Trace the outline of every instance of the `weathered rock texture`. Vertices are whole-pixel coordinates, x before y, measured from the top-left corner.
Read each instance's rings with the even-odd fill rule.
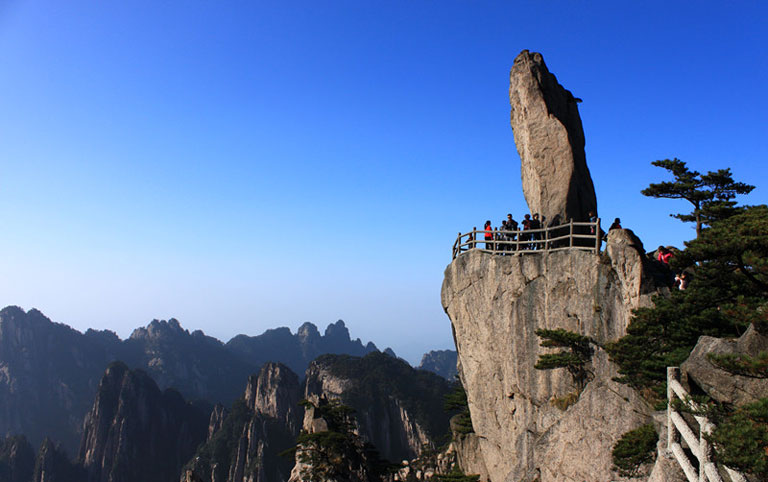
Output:
[[[768,397],[768,379],[740,375],[731,373],[719,367],[709,359],[708,354],[718,355],[733,354],[755,357],[761,352],[768,352],[768,336],[761,334],[751,324],[749,328],[739,339],[727,339],[704,336],[700,337],[694,349],[689,357],[681,366],[681,371],[690,389],[695,393],[699,390],[703,390],[707,395],[720,402],[731,404],[737,406],[755,402],[762,398]]]
[[[541,54],[523,50],[515,59],[510,75],[511,124],[521,162],[522,182],[524,194],[531,212],[543,214],[550,221],[558,214],[562,220],[587,221],[589,211],[598,212],[594,188],[586,162],[584,149],[585,140],[576,98],[559,84],[555,76],[549,72]]]
[[[618,373],[602,348],[596,347],[589,369],[594,375],[576,402],[564,411],[552,405],[554,400],[578,392],[570,375],[564,370],[537,370],[533,368],[539,355],[552,351],[541,346],[535,330],[561,328],[591,337],[600,345],[624,336],[633,308],[650,305],[650,297],[655,291],[654,280],[643,271],[645,258],[638,239],[629,230],[615,230],[610,233],[606,253],[599,255],[578,251],[518,256],[495,256],[475,250],[458,256],[446,269],[442,292],[442,303],[452,322],[459,358],[459,373],[465,388],[482,459],[492,482],[613,480],[611,456],[612,446],[623,433],[650,421],[650,411],[632,389],[611,380]]]
[[[206,434],[208,413],[188,404],[177,391],[169,389],[161,392],[153,380],[140,370],[131,371],[124,363],[116,362],[108,367],[98,389],[98,393],[92,409],[85,418],[79,460],[86,471],[88,482],[166,482],[177,479],[183,465],[190,459],[198,445],[203,442]]]

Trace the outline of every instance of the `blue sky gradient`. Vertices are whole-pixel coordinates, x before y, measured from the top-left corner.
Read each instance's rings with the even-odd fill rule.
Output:
[[[440,284],[456,233],[512,212],[518,220],[527,211],[521,188],[518,157],[509,123],[508,78],[513,59],[523,48],[541,52],[560,82],[580,98],[588,162],[597,189],[599,213],[608,222],[618,215],[650,248],[662,244],[682,245],[695,232],[667,215],[686,209],[685,203],[644,198],[639,191],[664,176],[650,161],[678,156],[700,171],[731,166],[736,179],[758,185],[743,203],[767,203],[768,5],[763,2],[409,1],[245,1],[125,2],[13,0],[0,4],[0,215],[4,227],[0,242],[0,304],[38,308],[55,320],[81,329],[111,328],[123,337],[153,318],[177,317],[186,328],[202,330],[225,341],[238,333],[257,334],[268,328],[345,320],[353,335],[394,350],[414,363],[428,349],[452,347],[450,324],[439,303]]]

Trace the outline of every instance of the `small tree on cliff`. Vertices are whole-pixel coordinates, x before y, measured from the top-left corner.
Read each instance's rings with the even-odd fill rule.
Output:
[[[729,168],[709,172],[703,175],[696,171],[690,171],[684,162],[676,158],[671,160],[667,159],[654,161],[653,165],[668,170],[674,177],[674,181],[670,182],[653,183],[647,188],[641,191],[643,195],[656,198],[683,199],[693,204],[693,211],[689,213],[682,213],[670,215],[684,222],[695,222],[697,238],[701,233],[704,225],[708,225],[715,221],[724,219],[738,212],[734,198],[740,194],[747,194],[753,190],[754,186],[734,181]]]
[[[700,336],[735,337],[743,333],[751,322],[762,333],[768,333],[768,206],[745,207],[741,213],[713,223],[699,238],[686,243],[686,249],[673,258],[671,264],[677,269],[696,265],[694,279],[685,291],[674,290],[669,297],[656,296],[653,307],[636,309],[625,336],[607,346],[611,358],[619,367],[619,381],[633,386],[650,398],[663,399],[666,392],[666,366],[678,366],[687,358]]]
[[[588,337],[562,329],[551,330],[539,329],[534,332],[542,339],[541,346],[566,348],[567,351],[540,355],[534,368],[543,370],[547,369],[566,368],[571,375],[579,390],[583,390],[586,384],[589,372],[585,366],[590,362],[593,351],[590,345],[593,341]]]

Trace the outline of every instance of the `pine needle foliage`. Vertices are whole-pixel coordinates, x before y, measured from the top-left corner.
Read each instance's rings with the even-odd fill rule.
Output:
[[[453,469],[450,473],[442,475],[437,475],[436,477],[439,482],[478,482],[480,475],[466,475],[459,469],[458,465],[454,465]]]
[[[718,422],[715,429],[707,438],[714,446],[717,456],[717,461],[734,469],[757,476],[761,480],[768,480],[768,398],[763,398],[754,403],[738,408]]]
[[[636,429],[626,432],[617,442],[614,446],[612,452],[612,458],[615,470],[623,477],[639,477],[641,474],[640,470],[643,464],[649,463],[654,460],[656,446],[658,441],[658,435],[651,424],[646,424]]]
[[[468,404],[466,392],[459,378],[457,377],[452,389],[444,398],[444,410],[449,413],[454,413],[455,415],[452,419],[452,423],[455,430],[461,434],[465,434],[474,432]]]
[[[620,376],[616,379],[660,400],[666,395],[666,367],[678,365],[686,360],[701,335],[717,337],[739,337],[752,323],[759,332],[768,332],[768,207],[763,205],[744,208],[742,212],[726,219],[715,222],[696,239],[686,243],[686,249],[673,258],[671,263],[675,269],[695,269],[695,275],[687,290],[673,290],[668,297],[660,296],[654,297],[654,307],[635,310],[627,330],[627,335],[606,347],[613,362],[618,363]]]
[[[755,378],[768,378],[768,352],[763,351],[754,357],[744,354],[735,354],[731,353],[725,354],[708,354],[708,359],[717,366],[733,374]]]
[[[681,199],[688,201],[693,207],[693,211],[689,213],[680,213],[670,215],[684,222],[695,222],[697,237],[701,234],[703,227],[715,221],[724,219],[733,215],[737,212],[734,199],[737,195],[750,193],[756,186],[734,181],[729,168],[712,171],[702,175],[697,171],[691,171],[683,161],[676,158],[653,161],[652,165],[665,169],[673,175],[674,180],[650,184],[648,188],[641,191],[643,195],[656,198]]]
[[[591,346],[592,340],[588,337],[562,329],[551,330],[545,329],[539,329],[534,332],[542,339],[540,346],[554,348],[566,348],[568,351],[540,355],[534,368],[542,370],[565,368],[571,375],[579,390],[583,390],[590,372],[586,367],[591,360],[593,350]]]

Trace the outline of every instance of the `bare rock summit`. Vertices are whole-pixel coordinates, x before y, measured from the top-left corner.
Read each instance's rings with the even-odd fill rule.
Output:
[[[584,134],[577,103],[581,101],[559,84],[556,78],[548,69],[541,54],[523,50],[515,59],[510,75],[510,85],[511,123],[518,152],[521,159],[522,186],[530,211],[544,215],[549,220],[553,220],[557,214],[563,220],[587,221],[589,211],[598,212],[594,186],[586,163]]]

